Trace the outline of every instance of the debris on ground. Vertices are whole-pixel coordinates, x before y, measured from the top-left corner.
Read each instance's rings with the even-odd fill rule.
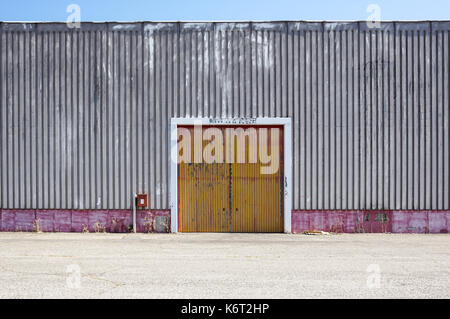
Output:
[[[330,233],[328,232],[313,230],[307,230],[309,231],[305,231],[301,234],[308,235],[330,235]]]

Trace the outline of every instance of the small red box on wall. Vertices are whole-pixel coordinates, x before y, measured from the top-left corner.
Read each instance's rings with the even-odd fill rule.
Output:
[[[146,194],[138,194],[137,197],[137,207],[144,208],[146,208],[148,205],[148,195]]]

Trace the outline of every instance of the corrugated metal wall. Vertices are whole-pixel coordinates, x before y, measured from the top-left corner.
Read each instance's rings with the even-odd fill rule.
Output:
[[[368,29],[365,23],[183,23],[83,24],[79,30],[68,29],[64,24],[1,24],[0,29],[0,160],[0,208],[126,209],[131,207],[131,194],[135,191],[149,191],[151,208],[167,209],[169,194],[169,118],[174,117],[293,117],[294,209],[450,209],[449,132],[449,22],[383,23],[379,29]]]

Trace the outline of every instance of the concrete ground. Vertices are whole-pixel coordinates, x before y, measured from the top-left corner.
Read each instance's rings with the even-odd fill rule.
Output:
[[[0,298],[255,298],[450,298],[450,235],[412,235],[372,234],[323,235],[315,236],[275,234],[99,234],[64,234],[0,233]]]

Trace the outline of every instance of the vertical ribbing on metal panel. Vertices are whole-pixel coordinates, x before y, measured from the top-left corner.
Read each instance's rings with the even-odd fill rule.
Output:
[[[0,208],[80,209],[126,209],[131,207],[132,192],[148,192],[151,208],[168,209],[169,195],[170,117],[291,117],[293,121],[293,159],[293,188],[293,209],[436,209],[450,209],[449,66],[449,22],[383,23],[379,29],[368,28],[366,23],[329,23],[277,22],[273,23],[180,23],[82,24],[80,29],[69,29],[63,24],[35,24],[1,23],[0,31]]]

